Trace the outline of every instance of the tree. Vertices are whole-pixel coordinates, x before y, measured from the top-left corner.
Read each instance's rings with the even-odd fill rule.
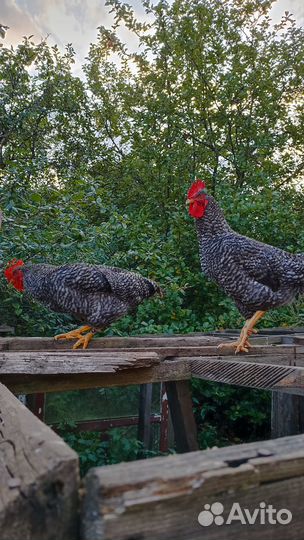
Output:
[[[101,26],[97,44],[92,45],[86,70],[90,89],[94,95],[101,118],[108,120],[103,123],[104,134],[117,140],[113,147],[120,159],[129,164],[134,156],[133,175],[136,170],[139,184],[159,176],[159,190],[166,196],[176,197],[187,174],[203,174],[214,193],[218,183],[228,182],[237,188],[270,186],[275,189],[295,181],[301,176],[304,167],[303,144],[303,114],[304,34],[287,11],[278,25],[272,24],[269,14],[273,1],[246,0],[242,1],[220,0],[175,0],[172,4],[162,0],[154,6],[148,0],[143,3],[152,21],[149,26],[137,22],[130,6],[117,0],[107,0],[116,18],[112,33]],[[122,24],[137,36],[140,52],[130,53],[119,39],[117,31]],[[120,58],[119,67],[109,60],[115,54]]]

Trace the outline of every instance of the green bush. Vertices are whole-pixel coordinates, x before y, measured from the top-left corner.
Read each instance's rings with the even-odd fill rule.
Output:
[[[286,11],[280,23],[273,25],[269,16],[273,1],[188,0],[156,3],[142,2],[150,23],[138,21],[132,7],[115,0],[108,0],[107,4],[116,21],[110,30],[100,26],[95,43],[91,44],[81,78],[72,72],[75,54],[71,45],[63,52],[44,41],[37,43],[27,37],[15,48],[0,46],[0,132],[0,205],[5,215],[0,241],[1,263],[17,257],[29,261],[56,264],[79,261],[116,265],[137,271],[158,281],[166,291],[165,299],[154,299],[141,305],[136,315],[126,317],[107,330],[105,334],[185,333],[241,326],[242,320],[233,303],[212,283],[201,274],[194,223],[187,214],[184,203],[187,190],[193,177],[202,177],[223,208],[228,221],[236,231],[294,252],[304,252],[303,175],[304,113],[302,95],[304,79],[304,32]],[[201,426],[200,437],[202,447],[264,436],[269,426],[265,394],[194,382],[196,416]],[[2,274],[0,281],[0,321],[14,326],[18,335],[48,336],[71,329],[75,323],[67,316],[53,313],[7,286]],[[259,326],[304,325],[304,303],[301,299],[295,304],[267,314]],[[106,458],[107,446],[95,446],[95,439],[88,436],[73,442],[87,457],[96,453],[98,462]],[[120,38],[120,27],[127,28],[140,46],[136,52],[130,51]]]

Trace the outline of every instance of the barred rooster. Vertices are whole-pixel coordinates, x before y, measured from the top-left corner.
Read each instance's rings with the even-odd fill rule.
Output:
[[[12,260],[7,266],[4,273],[7,280],[19,291],[27,293],[53,311],[66,313],[71,315],[77,320],[81,321],[85,325],[68,333],[57,335],[55,339],[77,340],[72,349],[86,348],[96,332],[103,330],[122,317],[136,311],[137,307],[141,302],[157,293],[163,295],[160,287],[154,282],[135,273],[117,268],[98,265],[92,265],[80,263],[57,266],[46,264],[26,264],[21,260]]]
[[[196,219],[196,226],[198,238],[201,267],[203,272],[217,283],[235,302],[238,309],[246,321],[237,342],[221,345],[225,347],[233,347],[236,353],[241,352],[247,352],[250,346],[249,337],[255,331],[254,326],[258,321],[268,310],[289,304],[300,294],[304,294],[304,254],[293,254],[238,234],[232,230],[226,221],[221,209],[213,197],[207,194],[204,181],[198,180],[189,189],[187,201],[190,215]]]

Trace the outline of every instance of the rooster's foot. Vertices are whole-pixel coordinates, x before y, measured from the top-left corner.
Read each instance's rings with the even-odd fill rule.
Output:
[[[257,331],[254,327],[257,321],[264,315],[265,311],[257,311],[250,319],[246,320],[244,327],[243,326],[239,339],[235,342],[225,343],[218,345],[218,349],[231,348],[235,350],[235,354],[243,352],[248,353],[251,346],[249,342],[249,338],[253,333],[257,333]]]
[[[67,340],[73,340],[77,339],[79,340],[84,332],[89,332],[87,331],[91,330],[91,326],[83,326],[79,328],[63,334],[56,335],[54,338],[56,340],[66,339]]]
[[[249,348],[253,347],[252,346],[249,341],[249,336],[253,333],[257,333],[257,330],[254,328],[248,328],[244,327],[241,332],[241,334],[238,340],[221,344],[218,347],[219,350],[223,349],[234,350],[235,354],[244,352],[247,353],[249,352]]]
[[[95,333],[96,332],[91,331],[84,335],[81,335],[78,340],[73,346],[73,350],[82,347],[82,349],[86,349],[92,338],[94,337]]]
[[[220,352],[224,352],[225,350],[228,352],[233,352],[236,354],[241,352],[245,352],[248,353],[251,346],[247,338],[246,340],[241,340],[222,343],[217,346],[219,347],[217,347]]]

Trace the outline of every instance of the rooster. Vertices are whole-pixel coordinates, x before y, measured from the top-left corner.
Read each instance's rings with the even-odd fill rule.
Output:
[[[214,280],[235,303],[239,311],[246,320],[238,340],[221,346],[235,348],[235,353],[247,352],[250,346],[249,337],[255,330],[254,326],[268,310],[289,304],[300,294],[304,294],[304,254],[292,254],[271,246],[241,235],[233,231],[226,221],[221,209],[213,197],[207,194],[204,181],[198,180],[189,188],[187,201],[190,215],[196,219],[196,226],[198,238],[201,267],[206,276]]]
[[[80,263],[57,266],[46,264],[26,264],[21,260],[14,260],[8,263],[4,273],[7,280],[20,292],[27,292],[34,299],[40,302],[53,311],[66,313],[71,315],[77,320],[81,321],[84,325],[68,333],[57,335],[55,339],[77,340],[72,349],[86,348],[96,332],[103,330],[122,317],[136,311],[137,307],[141,302],[157,293],[162,296],[161,288],[154,282],[136,273],[113,267]]]

